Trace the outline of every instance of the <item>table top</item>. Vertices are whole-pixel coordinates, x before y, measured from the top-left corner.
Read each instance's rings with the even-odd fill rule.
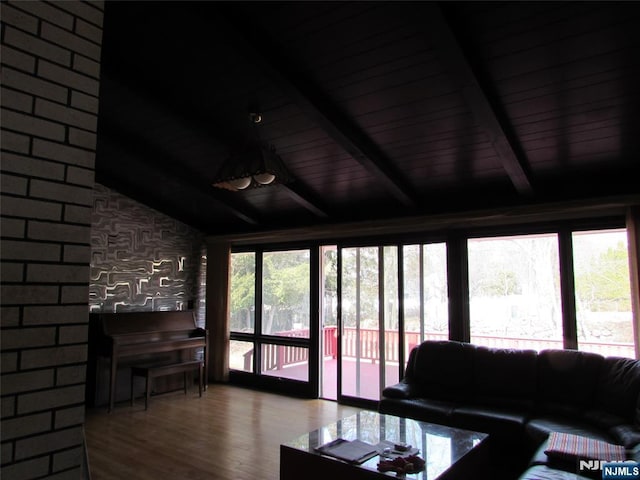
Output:
[[[416,474],[406,474],[406,479],[435,480],[455,463],[482,443],[489,436],[485,433],[476,432],[369,411],[362,411],[305,434],[282,445],[313,455],[322,455],[315,449],[337,438],[348,440],[360,440],[376,446],[386,440],[394,443],[403,442],[419,449],[418,455],[426,461],[425,470]],[[356,467],[378,472],[377,465],[381,458],[377,455]],[[390,477],[395,477],[396,473],[388,473]]]

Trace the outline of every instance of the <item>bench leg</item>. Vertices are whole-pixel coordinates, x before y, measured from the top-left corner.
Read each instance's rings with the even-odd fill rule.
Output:
[[[184,394],[187,395],[187,371],[184,371],[183,374],[183,380]]]
[[[151,392],[150,383],[150,376],[148,373],[146,376],[146,381],[145,404],[145,410],[147,410]]]
[[[203,367],[201,363],[198,368],[198,373],[199,393],[199,397],[202,397],[203,383]]]
[[[131,378],[131,390],[130,403],[133,408],[134,405],[134,376],[132,371]]]

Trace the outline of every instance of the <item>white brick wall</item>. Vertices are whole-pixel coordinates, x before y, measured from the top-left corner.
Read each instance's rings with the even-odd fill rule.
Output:
[[[91,214],[92,210],[101,46],[104,2],[75,1],[4,1],[0,3],[0,18],[2,22],[1,71],[1,203],[0,230],[2,255],[0,285],[1,311],[1,447],[2,479],[82,479],[84,406],[86,373]]]

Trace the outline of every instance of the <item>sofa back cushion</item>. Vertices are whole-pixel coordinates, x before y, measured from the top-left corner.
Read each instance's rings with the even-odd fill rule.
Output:
[[[426,341],[416,347],[413,377],[421,395],[436,399],[451,400],[465,400],[469,395],[469,390],[473,388],[472,380],[473,374],[472,353],[476,346],[467,343],[451,341]]]
[[[636,410],[640,393],[640,361],[628,358],[610,357],[604,359],[598,380],[595,394],[594,407],[613,414],[619,415],[632,424],[636,421]]]
[[[538,354],[538,405],[541,411],[572,416],[581,416],[583,410],[592,406],[594,401],[597,384],[604,361],[604,357],[595,353],[583,352],[572,350],[544,350]]]
[[[536,393],[537,379],[537,352],[533,350],[501,349],[496,348],[478,347],[474,353],[474,388],[475,400],[480,403],[506,407],[532,407]]]

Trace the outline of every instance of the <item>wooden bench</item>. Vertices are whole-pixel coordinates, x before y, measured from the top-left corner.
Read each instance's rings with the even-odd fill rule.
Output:
[[[204,361],[200,360],[191,360],[178,363],[142,365],[134,365],[131,369],[131,404],[133,407],[134,401],[134,387],[133,389],[134,378],[137,376],[145,378],[145,410],[147,410],[151,392],[151,379],[162,376],[180,373],[184,373],[184,389],[185,395],[187,394],[188,376],[187,374],[197,369],[198,373],[199,396],[202,397],[203,381],[203,377]]]

